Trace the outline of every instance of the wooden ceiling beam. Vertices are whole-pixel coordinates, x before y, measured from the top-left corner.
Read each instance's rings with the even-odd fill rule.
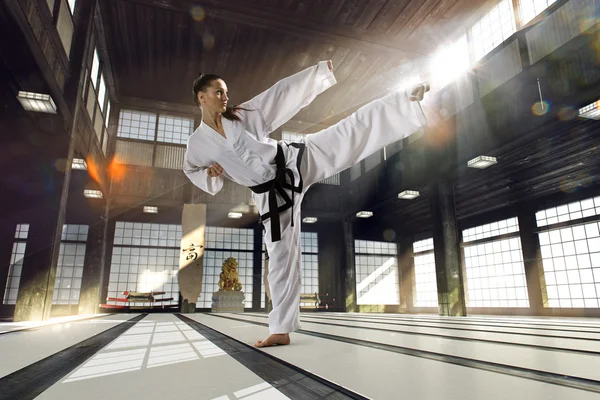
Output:
[[[189,0],[120,0],[145,6],[158,8],[190,15],[192,6],[204,6],[207,17],[256,28],[296,36],[304,39],[318,41],[328,44],[352,49],[369,53],[386,54],[401,58],[411,58],[423,56],[428,52],[416,39],[409,40],[397,38],[386,40],[368,34],[350,29],[304,20],[300,23],[298,18],[287,14],[281,10],[272,11],[263,7],[249,6],[247,1]]]

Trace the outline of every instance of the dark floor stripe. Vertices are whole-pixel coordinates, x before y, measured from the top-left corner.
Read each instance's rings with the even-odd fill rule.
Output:
[[[148,314],[143,314],[123,322],[114,327],[87,339],[0,379],[0,400],[32,400],[74,370],[107,345],[121,335]],[[82,398],[86,397],[82,393]]]
[[[563,332],[587,334],[596,334],[600,331],[595,331],[591,327],[589,331],[583,331],[571,329],[550,328],[520,327],[516,327],[504,325],[483,324],[446,321],[437,321],[433,320],[429,321],[409,318],[388,318],[360,316],[356,313],[353,313],[353,316],[357,316],[356,320],[362,319],[366,320],[371,319],[371,320],[375,319],[379,321],[394,321],[398,324],[409,324],[409,322],[397,322],[398,321],[414,321],[414,323],[410,323],[410,326],[420,326],[444,329],[469,330],[474,330],[473,328],[462,328],[446,327],[449,325],[459,325],[464,327],[473,326],[478,326],[486,328],[492,328],[496,327],[503,328],[521,329],[523,330],[527,329],[531,330]],[[424,325],[416,325],[416,323],[447,325],[446,326]],[[490,330],[475,330],[476,331],[487,332],[485,331],[494,332],[500,332],[496,330],[488,329]],[[599,340],[597,339],[587,338],[586,340]],[[560,337],[558,336],[548,336],[551,337]]]
[[[335,324],[321,321],[325,320],[330,321],[344,321],[362,323],[378,324],[395,326],[426,327],[434,329],[439,329],[467,331],[486,333],[527,336],[532,336],[556,339],[577,340],[600,341],[600,339],[588,339],[563,336],[558,336],[538,334],[520,333],[513,333],[502,331],[450,328],[426,326],[422,325],[385,322],[379,322],[363,320],[335,318],[305,316],[301,316],[305,322],[328,325],[371,330],[378,330],[411,335],[428,336],[446,338],[454,340],[491,343],[496,344],[522,346],[555,351],[571,352],[579,354],[600,355],[600,351],[594,351],[562,347],[537,345],[531,344],[507,341],[477,338],[467,338],[441,334],[418,332],[413,332],[401,330],[347,325],[348,324]],[[258,315],[251,315],[262,318],[267,318],[266,316]]]
[[[600,338],[598,339],[587,337],[577,337],[561,335],[556,335],[540,334],[520,332],[515,332],[486,329],[462,328],[420,324],[419,323],[399,322],[385,322],[388,321],[399,321],[395,319],[385,320],[376,317],[376,321],[364,318],[343,318],[325,315],[311,315],[305,314],[300,316],[303,318],[310,318],[337,321],[348,321],[364,323],[368,323],[390,325],[397,326],[420,327],[436,329],[489,333],[494,333],[512,335],[529,336],[542,337],[556,339],[584,340],[591,341],[600,341]],[[256,313],[243,313],[242,315],[249,315],[263,318],[267,318],[267,315]],[[538,328],[513,328],[516,329],[520,329],[543,330]],[[594,333],[592,332],[576,332],[569,330],[567,332],[580,333]],[[448,337],[455,337],[451,335],[445,335]],[[400,333],[405,331],[396,331]]]
[[[362,400],[368,398],[333,383],[291,364],[277,358],[207,326],[180,314],[175,315],[255,374],[288,397],[293,400],[318,400],[322,399],[337,400],[358,399]]]
[[[361,318],[371,318],[383,320],[390,320],[399,321],[397,320],[431,323],[450,324],[468,326],[472,325],[479,326],[502,327],[506,328],[511,327],[515,329],[528,329],[551,330],[582,333],[594,333],[600,331],[600,326],[572,325],[566,324],[562,325],[556,324],[546,324],[530,322],[503,321],[477,320],[473,318],[463,319],[461,320],[462,317],[454,317],[455,321],[448,318],[442,318],[438,319],[434,318],[422,318],[404,317],[400,316],[396,317],[384,316],[379,316],[375,313],[371,316],[365,314],[369,313],[352,313]],[[550,328],[554,326],[577,328],[575,329]],[[580,328],[585,328],[590,330],[576,330]],[[541,327],[537,329],[535,326]],[[504,322],[504,324],[499,323]]]
[[[53,326],[61,324],[81,322],[82,321],[86,321],[108,317],[111,315],[96,315],[98,316],[93,316],[86,318],[68,321],[63,321],[36,327],[26,328],[0,332],[0,336],[12,333],[32,331],[42,329],[46,327]]]
[[[295,332],[298,333],[341,342],[397,353],[471,368],[518,377],[571,388],[600,393],[600,382],[593,380],[526,368],[478,360],[421,350],[351,338],[313,331],[309,331],[301,329]],[[261,326],[268,326],[268,324],[249,320],[222,315],[214,314],[207,314],[212,316],[222,318],[243,322],[250,323]]]

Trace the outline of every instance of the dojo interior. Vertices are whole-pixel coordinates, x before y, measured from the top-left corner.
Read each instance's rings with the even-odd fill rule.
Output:
[[[600,4],[591,0],[8,0],[0,5],[0,399],[301,399],[600,399]],[[266,337],[269,305],[264,282],[265,258],[262,227],[249,189],[229,182],[213,197],[192,185],[182,170],[187,138],[201,122],[202,115],[193,102],[192,83],[199,72],[216,73],[226,81],[232,105],[248,100],[283,78],[324,60],[332,60],[337,83],[270,135],[277,140],[294,141],[333,125],[369,102],[423,80],[432,82],[422,107],[433,112],[426,127],[311,187],[302,204],[302,265],[301,330],[291,334],[292,345],[256,349],[253,342]],[[195,305],[184,307],[179,284],[183,211],[187,205],[204,205],[203,281]],[[235,257],[244,298],[242,311],[212,312],[212,295],[217,291],[223,260]],[[151,297],[126,299],[128,292],[155,293]]]

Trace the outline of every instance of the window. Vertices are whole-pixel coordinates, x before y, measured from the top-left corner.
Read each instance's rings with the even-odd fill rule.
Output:
[[[88,225],[63,225],[62,235],[53,294],[53,304],[79,304],[80,293],[86,250],[86,245],[88,233]]]
[[[557,207],[549,208],[536,213],[537,226],[541,227],[558,223],[570,221],[598,215],[600,215],[600,196],[598,197],[584,200]]]
[[[74,15],[75,6],[76,4],[76,0],[67,0],[70,10],[71,14]]]
[[[252,308],[253,284],[253,261],[254,231],[251,229],[212,227],[207,226],[205,236],[204,269],[202,291],[196,303],[197,308],[212,308],[212,293],[218,291],[219,277],[224,260],[230,257],[234,257],[238,263],[238,275],[245,297],[245,308]]]
[[[319,274],[318,261],[318,233],[314,232],[301,232],[302,271],[301,289],[301,293],[305,293],[312,294],[316,293],[320,294],[318,278]],[[264,271],[265,259],[265,253],[263,249],[262,260],[262,275],[263,279],[261,285],[261,307],[265,309],[266,299],[266,291],[264,283],[265,269]],[[306,303],[301,303],[301,305],[314,305],[314,302],[308,302]]]
[[[516,25],[511,0],[502,0],[499,4],[494,7],[491,11],[477,22],[471,29],[472,44],[474,53],[474,61],[478,61],[495,48],[502,43],[516,31]]]
[[[397,247],[395,243],[355,240],[355,256],[356,278],[357,305],[395,305],[399,304],[399,291],[397,259]]]
[[[314,232],[301,232],[302,269],[301,293],[306,293],[311,294],[315,293],[319,294],[319,286],[318,277],[319,273],[318,262],[318,233]],[[314,305],[313,301],[306,303],[301,303],[301,305]]]
[[[193,119],[166,115],[159,115],[158,134],[157,140],[160,142],[164,142],[182,144],[186,144],[189,136],[193,133]]]
[[[433,239],[429,239],[421,240],[413,243],[414,262],[415,270],[414,295],[413,303],[415,307],[438,307],[437,283],[436,276],[435,261]]]
[[[484,239],[506,234],[518,232],[519,231],[518,220],[516,217],[468,229],[463,231],[463,238],[464,242]]]
[[[106,88],[103,74],[101,72],[100,78],[100,82],[98,99],[101,110],[104,111],[105,103],[106,92]]]
[[[545,306],[557,308],[599,308],[600,301],[600,223],[596,222],[589,223],[548,230],[539,234],[540,245],[548,302]],[[538,218],[538,226],[542,226],[567,220],[582,218],[584,214],[588,216],[594,212],[597,216],[596,209],[590,205],[596,203],[600,198],[596,198],[573,203],[568,205],[541,211],[536,214]]]
[[[473,228],[463,231],[465,266],[467,279],[468,307],[529,307],[528,297],[524,266],[517,217]],[[494,238],[499,235],[506,235],[510,233],[514,235],[499,239]],[[469,245],[468,241],[480,240],[476,243]],[[481,242],[484,238],[489,240]]]
[[[117,222],[116,225],[108,291],[108,297],[122,297],[122,291],[138,291],[142,292],[165,291],[164,299],[172,296],[173,300],[160,303],[166,305],[178,303],[179,290],[178,279],[180,244],[182,234],[181,225],[123,222]],[[149,306],[151,303],[135,303],[141,305]],[[117,304],[115,301],[108,304]]]
[[[99,73],[99,58],[98,54],[97,49],[94,49],[94,52],[92,64],[91,74],[90,78],[92,82],[94,88],[96,88],[98,75]]]
[[[105,124],[106,128],[108,128],[110,115],[111,105],[110,100],[108,100],[107,103],[107,107],[105,115]]]
[[[142,140],[154,141],[156,125],[156,114],[144,112],[128,110],[122,110],[120,113],[118,132],[119,137]]]
[[[18,294],[20,279],[22,271],[23,261],[26,249],[26,240],[28,236],[29,228],[29,224],[19,224],[16,226],[15,239],[13,246],[4,295],[3,304],[12,305],[16,304]]]
[[[555,0],[519,0],[519,6],[520,18],[521,26],[524,26],[551,5],[557,1]]]

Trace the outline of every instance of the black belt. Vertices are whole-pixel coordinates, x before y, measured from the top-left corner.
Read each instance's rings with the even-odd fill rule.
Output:
[[[258,185],[249,188],[256,194],[268,193],[269,211],[261,216],[261,221],[271,218],[271,231],[272,243],[281,240],[280,213],[292,208],[291,226],[294,226],[294,217],[293,213],[294,199],[294,193],[300,193],[302,190],[302,178],[300,178],[299,186],[295,186],[295,178],[292,170],[286,167],[286,162],[282,147],[278,144],[275,160],[276,166],[276,175],[274,179],[265,183]],[[304,147],[303,143],[291,143],[291,145],[300,149],[298,157],[298,172]],[[285,202],[282,206],[278,206],[277,197],[277,192]],[[285,192],[285,188],[291,191],[291,197]],[[289,183],[287,182],[286,177],[289,177]]]

